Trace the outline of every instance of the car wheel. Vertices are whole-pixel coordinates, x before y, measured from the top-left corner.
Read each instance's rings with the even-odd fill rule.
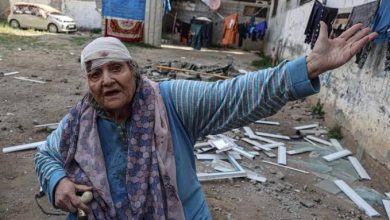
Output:
[[[57,33],[58,31],[58,29],[56,25],[54,24],[49,24],[48,27],[48,31],[52,33]]]
[[[18,21],[14,19],[9,22],[9,23],[12,28],[20,28],[20,25]]]

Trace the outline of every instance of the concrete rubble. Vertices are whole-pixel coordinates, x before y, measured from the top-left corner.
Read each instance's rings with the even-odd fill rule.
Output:
[[[141,73],[148,76],[151,79],[155,81],[162,81],[174,79],[196,80],[207,81],[215,81],[220,80],[229,79],[237,75],[243,74],[235,68],[232,61],[225,65],[206,65],[187,62],[184,57],[180,60],[162,61],[153,63],[149,60],[149,64],[142,67],[141,69]]]
[[[244,157],[248,159],[268,158],[272,161],[262,159],[262,162],[278,169],[292,170],[291,172],[303,173],[305,175],[313,175],[318,177],[318,183],[313,186],[334,195],[344,193],[355,203],[357,207],[363,211],[369,216],[377,216],[381,215],[370,205],[384,206],[388,204],[385,196],[370,188],[358,187],[351,188],[350,184],[356,185],[357,181],[370,180],[369,176],[360,162],[353,156],[351,151],[344,149],[336,139],[326,140],[324,136],[328,131],[317,124],[293,127],[299,137],[293,139],[286,135],[271,133],[267,131],[254,131],[249,127],[245,127],[227,132],[223,134],[206,136],[206,139],[196,143],[195,148],[195,154],[198,159],[198,164],[209,163],[207,160],[211,161],[212,170],[206,171],[212,174],[221,174],[208,180],[229,179],[238,178],[237,173],[242,171],[242,166],[236,164],[245,163]],[[266,187],[268,182],[274,182],[274,176],[266,177],[257,169],[250,169],[246,167],[243,169],[248,179],[254,184],[258,182]],[[312,208],[316,206],[316,201],[302,199],[298,201],[304,208]],[[260,123],[266,126],[280,126],[280,122],[259,121],[255,123]],[[203,153],[202,149],[207,149],[207,156],[201,156]],[[281,180],[284,179],[284,174],[279,174]],[[252,154],[251,151],[259,152],[259,155]],[[231,158],[234,152],[235,157],[233,163]],[[300,157],[304,154],[308,155],[308,157]],[[206,173],[200,173],[202,177]],[[277,191],[281,189],[274,189]]]

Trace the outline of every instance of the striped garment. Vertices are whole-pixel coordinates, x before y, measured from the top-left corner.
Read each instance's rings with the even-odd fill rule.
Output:
[[[214,82],[186,81],[182,80],[161,82],[160,89],[167,111],[171,132],[176,162],[177,183],[179,190],[179,195],[185,210],[186,219],[209,219],[209,214],[202,191],[196,177],[195,161],[193,155],[193,144],[197,138],[206,135],[220,133],[230,129],[243,126],[254,121],[274,114],[289,101],[305,97],[318,92],[320,88],[319,79],[309,80],[307,70],[305,56],[292,61],[284,61],[277,67],[250,73],[230,80]],[[67,120],[65,115],[58,128],[49,135],[47,140],[51,147],[44,145],[40,146],[35,158],[36,172],[41,186],[48,195],[50,202],[54,205],[54,191],[56,185],[65,175],[58,147],[60,137]],[[120,135],[111,134],[109,130],[105,129],[104,135],[99,132],[99,136],[116,137],[120,138]],[[101,146],[110,150],[112,144],[121,142],[113,139],[110,146]],[[110,182],[110,187],[116,188]],[[108,120],[103,118],[97,120]],[[121,129],[111,129],[115,131]]]
[[[288,65],[294,62],[290,62],[285,61],[276,67],[251,73],[229,80],[213,82],[192,81],[184,80],[168,81],[172,101],[181,120],[188,132],[192,134],[195,139],[210,134],[214,134],[221,133],[234,128],[241,127],[249,123],[274,114],[289,101],[303,97],[299,90],[304,90],[304,96],[318,92],[319,88],[319,84],[318,80],[310,81],[307,76],[306,65],[300,71],[298,67],[299,74],[291,71],[287,71]],[[290,76],[294,74],[307,77],[297,82],[296,78]],[[299,58],[296,62],[302,62],[304,58]],[[300,82],[305,81],[305,86]]]

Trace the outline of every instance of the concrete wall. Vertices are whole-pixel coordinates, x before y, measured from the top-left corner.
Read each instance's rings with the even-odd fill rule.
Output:
[[[95,1],[93,0],[89,1],[67,0],[63,0],[64,2],[62,5],[62,9],[63,13],[68,15],[74,19],[75,19],[76,23],[79,27],[91,29],[94,28],[101,28],[102,18],[102,17],[99,11],[97,10]]]
[[[9,1],[0,1],[0,18],[5,19],[6,19],[9,13],[10,7]]]
[[[356,139],[358,146],[353,146],[364,149],[368,154],[390,168],[390,76],[390,72],[385,72],[384,67],[386,48],[385,44],[374,46],[363,68],[360,70],[354,62],[355,58],[342,67],[324,74],[320,77],[322,86],[320,94],[311,97],[309,100],[315,103],[319,97],[325,105],[326,119],[328,126],[340,125]],[[290,59],[310,53],[309,45],[304,44],[304,32],[313,2],[285,11],[279,11],[276,17],[270,19],[270,30],[267,37],[267,45],[266,50],[270,50],[276,42],[280,42],[280,56],[284,59]],[[326,5],[336,7],[349,7],[372,1],[366,0],[354,0],[334,1],[328,0]],[[279,5],[280,8],[289,8],[285,6]]]
[[[76,23],[79,28],[85,28],[89,29],[94,28],[101,28],[101,17],[100,13],[96,9],[96,5],[95,0],[22,0],[25,2],[45,4],[49,5],[57,9],[62,11],[64,14],[69,16],[75,19]],[[16,2],[21,2],[18,0],[9,0],[11,5]]]
[[[146,0],[145,8],[144,33],[144,43],[157,47],[161,46],[162,27],[163,13],[163,5],[162,1],[150,0]]]

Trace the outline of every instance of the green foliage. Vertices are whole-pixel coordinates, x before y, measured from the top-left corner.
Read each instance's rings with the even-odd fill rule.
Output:
[[[323,108],[323,104],[321,103],[320,99],[318,99],[317,104],[313,106],[312,107],[312,115],[315,117],[323,118],[325,114],[325,112]]]
[[[99,34],[103,33],[102,32],[102,29],[100,28],[92,28],[91,30],[90,28],[90,33]]]
[[[272,66],[272,60],[271,58],[267,56],[264,56],[260,58],[260,59],[252,61],[251,65],[257,68],[267,68]]]
[[[81,46],[85,44],[89,41],[90,41],[90,38],[89,37],[77,36],[71,36],[73,37],[69,38],[69,41],[73,44],[77,44],[75,45]]]
[[[125,42],[126,47],[130,49],[136,47],[146,48],[150,48],[157,49],[157,47],[153,46],[152,45],[141,42],[133,42],[129,43],[130,42],[126,43]]]
[[[334,127],[330,129],[328,133],[328,137],[331,138],[335,139],[340,140],[343,138],[341,130],[341,127],[339,125],[335,125]]]

